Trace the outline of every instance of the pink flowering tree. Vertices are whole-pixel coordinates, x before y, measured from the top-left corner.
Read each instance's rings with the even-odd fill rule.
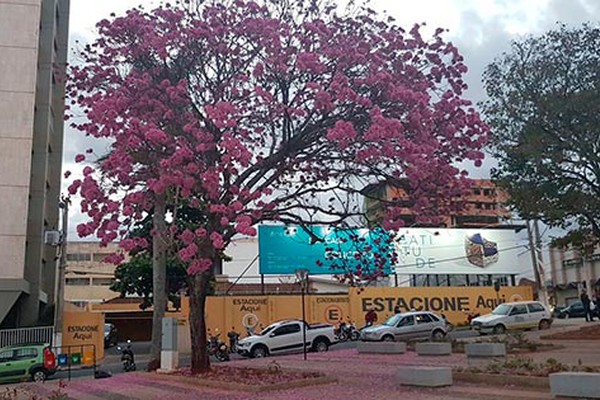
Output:
[[[73,68],[69,93],[72,103],[88,117],[73,124],[85,134],[110,140],[109,152],[94,165],[85,167],[83,179],[74,181],[69,190],[82,196],[82,210],[90,220],[77,228],[81,236],[96,234],[104,243],[119,239],[125,252],[150,245],[147,241],[128,238],[128,228],[152,212],[154,216],[153,239],[155,266],[160,266],[170,242],[184,243],[177,256],[188,266],[191,314],[192,370],[197,373],[210,368],[206,349],[205,302],[209,281],[232,238],[238,235],[256,236],[256,224],[267,220],[307,227],[318,224],[341,226],[356,224],[362,216],[361,189],[368,184],[393,179],[409,180],[414,213],[428,220],[460,192],[467,175],[455,166],[468,159],[480,166],[488,129],[463,95],[466,85],[461,78],[467,69],[456,47],[444,40],[440,29],[425,39],[418,24],[408,31],[362,7],[342,14],[333,6],[320,6],[315,1],[230,1],[225,5],[216,0],[163,6],[151,11],[133,9],[124,16],[98,22],[99,38],[82,52],[82,64]],[[165,209],[176,209],[179,203],[197,209],[199,225],[194,229],[180,229],[165,222]],[[392,230],[402,224],[395,216],[400,205],[389,201],[382,227]]]

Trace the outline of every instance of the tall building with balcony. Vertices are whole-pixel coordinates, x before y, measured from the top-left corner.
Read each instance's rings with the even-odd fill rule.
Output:
[[[2,201],[0,209],[0,328],[27,326],[52,321],[52,307],[56,285],[57,253],[55,248],[44,244],[44,231],[58,229],[60,184],[63,141],[64,89],[68,37],[69,0],[0,0],[0,197]]]
[[[512,217],[505,205],[507,198],[507,194],[498,188],[492,181],[484,179],[475,179],[469,191],[459,198],[451,200],[456,204],[460,202],[462,206],[451,207],[457,210],[440,216],[441,221],[433,226],[449,228],[484,228],[500,227]],[[394,185],[387,183],[379,183],[367,186],[362,192],[364,196],[364,205],[367,219],[370,224],[377,225],[382,221],[386,201],[399,201],[407,206],[401,209],[399,217],[404,221],[405,226],[413,226],[418,227],[423,225],[416,222],[416,216],[410,207],[411,203],[410,193],[402,187],[403,182],[401,181]]]
[[[107,247],[102,247],[99,242],[69,242],[67,248],[67,262],[65,288],[65,300],[78,306],[85,307],[92,304],[104,302],[120,296],[120,293],[109,290],[115,279],[115,265],[105,261],[106,257],[119,251],[118,243],[110,243]]]

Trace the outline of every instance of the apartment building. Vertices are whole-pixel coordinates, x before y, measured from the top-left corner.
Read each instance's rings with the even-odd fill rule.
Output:
[[[69,0],[0,0],[0,197],[2,201],[0,209],[0,328],[27,326],[51,322],[56,281],[57,257],[56,248],[44,244],[44,231],[58,229],[61,170],[63,139],[64,89],[68,36]]]
[[[586,289],[591,294],[600,289],[600,247],[596,247],[590,254],[584,254],[578,250],[558,248],[550,248],[550,275],[552,283],[551,294],[554,298],[555,305],[568,305],[578,300],[582,289]]]
[[[475,179],[469,191],[459,198],[452,200],[456,203],[461,202],[463,207],[457,207],[457,210],[442,216],[440,222],[436,227],[457,228],[478,228],[499,227],[512,217],[505,205],[507,198],[507,194],[498,188],[491,180],[481,179]],[[384,201],[399,200],[407,206],[401,210],[401,217],[406,226],[421,226],[416,221],[414,213],[410,207],[411,202],[410,193],[402,187],[402,181],[397,185],[386,183],[381,183],[370,185],[363,190],[365,211],[367,220],[372,224],[378,224],[384,216]]]

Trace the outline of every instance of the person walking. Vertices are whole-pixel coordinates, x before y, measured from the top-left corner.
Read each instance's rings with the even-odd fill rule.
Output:
[[[582,303],[584,310],[586,322],[592,322],[593,320],[593,316],[591,308],[591,301],[585,289],[583,289],[580,296],[580,299]]]
[[[402,312],[401,311],[400,305],[396,305],[394,308],[394,314],[398,314]]]

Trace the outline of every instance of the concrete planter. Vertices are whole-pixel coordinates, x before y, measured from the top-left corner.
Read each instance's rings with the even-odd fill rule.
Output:
[[[408,386],[433,387],[452,386],[452,371],[451,367],[424,367],[408,366],[406,367],[402,367],[397,370],[396,377],[396,382],[401,385]]]
[[[551,392],[555,397],[562,398],[573,398],[578,399],[582,398],[589,399],[600,399],[600,373],[569,372],[553,373],[549,375]]]
[[[357,351],[361,354],[365,353],[386,354],[402,354],[406,352],[406,343],[402,342],[359,342],[357,345]]]
[[[422,343],[416,343],[415,349],[418,355],[431,356],[437,356],[450,355],[452,352],[452,347],[451,343],[435,342],[424,342]]]
[[[473,343],[465,345],[465,352],[468,357],[480,357],[484,358],[505,357],[506,355],[506,348],[505,344],[501,343]]]

